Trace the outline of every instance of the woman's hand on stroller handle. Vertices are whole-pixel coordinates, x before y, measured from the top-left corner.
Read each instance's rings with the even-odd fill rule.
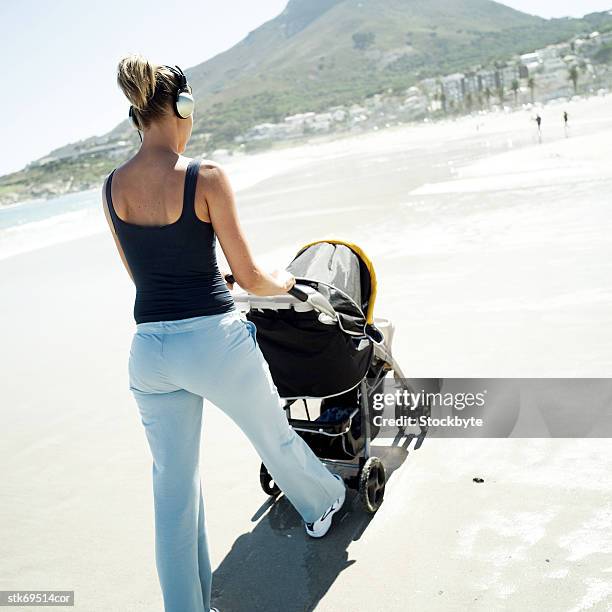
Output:
[[[231,273],[227,273],[223,275],[223,276],[227,286],[230,291],[233,290],[235,282],[236,282],[234,277]]]
[[[267,275],[269,280],[272,280],[272,285],[273,289],[268,288],[266,293],[260,293],[256,291],[251,291],[247,288],[243,287],[247,292],[262,296],[269,295],[280,295],[284,293],[288,293],[294,295],[305,302],[307,298],[302,292],[298,290],[294,293],[296,279],[292,274],[285,270],[275,270]],[[233,274],[229,273],[224,274],[224,279],[227,284],[229,289],[233,289],[233,285],[237,282]],[[274,290],[275,286],[279,289]]]
[[[308,302],[311,297],[313,293],[318,294],[314,289],[310,289],[310,293],[297,286],[295,277],[287,273],[290,277],[289,281],[290,287],[286,292],[302,302]],[[237,282],[232,274],[225,274],[224,278],[227,284],[232,285]],[[317,310],[329,313],[331,306],[322,310],[317,307],[319,300],[315,299],[315,303],[312,304]],[[277,278],[277,273],[276,271],[271,275]]]
[[[292,274],[285,270],[281,270],[275,269],[270,274],[285,290],[289,294],[295,285],[296,279]]]

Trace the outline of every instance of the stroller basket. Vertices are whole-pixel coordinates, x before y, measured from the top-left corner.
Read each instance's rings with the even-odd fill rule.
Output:
[[[352,459],[363,449],[364,438],[361,433],[360,414],[359,408],[356,408],[341,420],[328,422],[316,420],[312,421],[291,418],[291,424],[294,429],[318,456],[330,459]]]
[[[324,399],[321,403],[321,414],[315,420],[290,417],[289,421],[294,430],[300,435],[318,456],[333,459],[351,459],[357,456],[364,446],[365,438],[361,425],[361,412],[356,389],[338,396]]]

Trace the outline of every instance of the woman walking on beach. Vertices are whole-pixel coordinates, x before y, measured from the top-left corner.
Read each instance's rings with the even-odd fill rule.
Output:
[[[117,82],[131,103],[130,116],[143,137],[139,152],[108,175],[103,188],[104,210],[119,253],[136,287],[134,313],[136,324],[129,360],[130,389],[136,399],[153,459],[156,563],[166,612],[209,612],[212,577],[208,551],[199,468],[199,450],[203,401],[204,397],[224,411],[242,429],[259,454],[272,477],[303,518],[308,535],[321,538],[331,526],[332,516],[344,503],[345,487],[341,477],[332,474],[288,424],[282,403],[256,339],[256,325],[242,318],[217,265],[215,247],[217,236],[237,283],[256,295],[285,294],[296,281],[290,273],[267,274],[254,261],[239,222],[231,186],[223,169],[212,162],[193,160],[181,156],[191,135],[194,102],[185,76],[178,67],[153,65],[140,55],[123,57],[118,66]]]

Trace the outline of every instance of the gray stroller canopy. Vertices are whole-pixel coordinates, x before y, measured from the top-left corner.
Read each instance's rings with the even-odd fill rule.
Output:
[[[369,323],[373,307],[375,280],[371,263],[360,249],[354,245],[337,241],[326,241],[322,240],[303,247],[286,269],[298,279],[317,282],[329,287],[328,291],[319,285],[318,290],[326,295],[338,313],[353,318],[368,318]],[[359,313],[355,310],[355,306],[359,308]]]

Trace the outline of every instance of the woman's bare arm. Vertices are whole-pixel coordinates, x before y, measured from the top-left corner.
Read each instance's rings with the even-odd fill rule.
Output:
[[[126,270],[134,283],[134,279],[126,259],[122,248],[115,231],[114,225],[111,218],[106,197],[106,186],[108,179],[108,177],[103,185],[102,192],[102,198],[104,213],[108,224],[115,242],[116,247]]]
[[[285,271],[281,271],[275,276],[261,270],[254,260],[239,220],[233,190],[226,172],[220,166],[207,164],[200,167],[200,177],[209,214],[214,229],[236,282],[247,291],[256,295],[276,295],[285,293],[294,286],[295,279],[291,274]]]

